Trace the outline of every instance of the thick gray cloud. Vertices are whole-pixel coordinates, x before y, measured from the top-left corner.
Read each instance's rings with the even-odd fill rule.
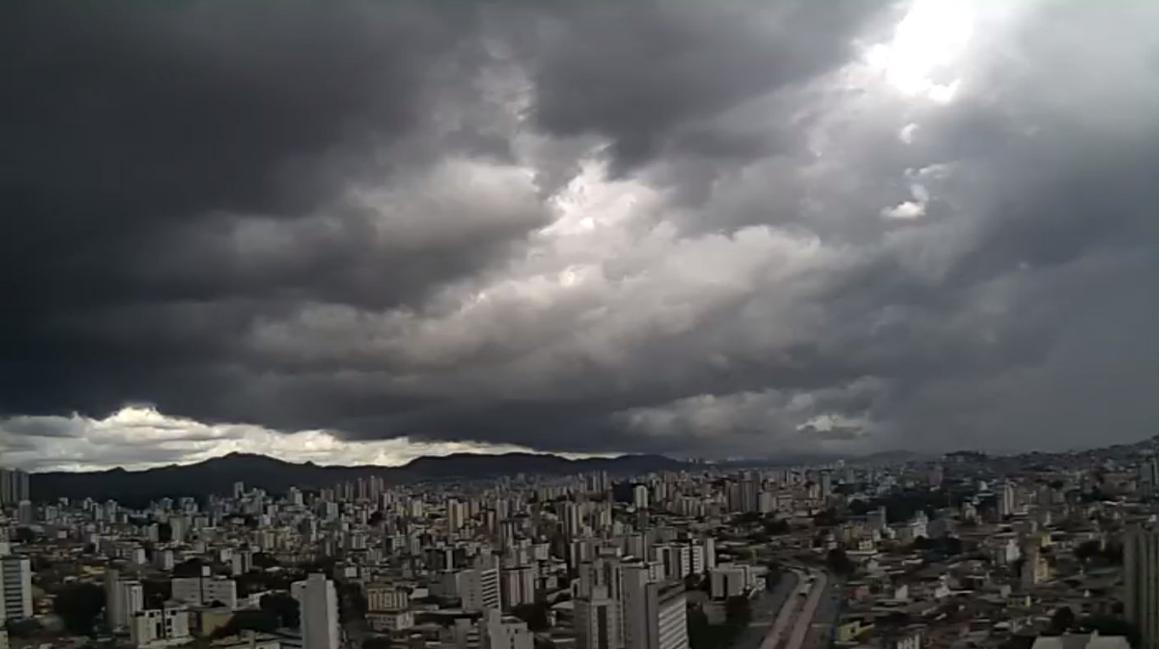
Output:
[[[325,429],[330,437],[480,442],[579,452],[640,451],[719,455],[912,449],[1061,447],[1134,439],[1151,433],[1159,309],[1148,288],[1159,274],[1156,169],[1159,151],[1159,15],[1150,7],[918,2],[897,4],[792,2],[564,7],[179,3],[145,8],[132,4],[9,3],[0,17],[0,60],[7,79],[0,105],[0,196],[6,211],[0,245],[0,407],[4,448],[83,434],[83,426],[38,417],[83,412],[96,421],[130,403],[149,403],[184,422],[182,444],[223,438],[222,421],[292,432]]]

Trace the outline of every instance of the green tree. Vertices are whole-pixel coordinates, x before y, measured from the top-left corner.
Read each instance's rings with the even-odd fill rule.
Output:
[[[1076,617],[1073,611],[1067,605],[1057,609],[1052,616],[1049,629],[1053,633],[1062,634],[1072,627],[1076,621]]]
[[[838,575],[846,576],[852,573],[854,569],[854,564],[848,557],[844,550],[837,548],[833,548],[827,553],[826,560],[827,565],[831,571]]]
[[[1140,647],[1140,634],[1139,629],[1124,618],[1106,615],[1098,615],[1083,619],[1080,626],[1085,630],[1098,631],[1099,635],[1108,636],[1125,636],[1132,647]]]
[[[39,634],[43,629],[42,624],[37,620],[33,618],[28,618],[24,619],[10,619],[3,625],[11,638],[27,639],[32,638]]]
[[[739,595],[728,598],[725,603],[726,623],[730,626],[739,628],[747,626],[751,618],[751,605],[748,597]]]
[[[300,625],[300,603],[287,593],[275,593],[263,596],[260,601],[260,608],[276,616],[281,627],[295,628]]]
[[[391,640],[389,636],[384,636],[376,635],[364,639],[361,645],[362,649],[391,649]]]
[[[517,605],[512,608],[512,614],[527,623],[529,629],[536,632],[549,630],[549,627],[546,603],[540,602]]]
[[[103,609],[105,604],[105,594],[102,588],[94,584],[80,583],[66,586],[62,591],[58,593],[54,601],[54,610],[61,618],[67,630],[74,635],[88,635],[92,633],[96,619]]]
[[[250,609],[235,612],[229,621],[212,634],[215,639],[235,635],[244,630],[251,630],[261,632],[274,632],[278,627],[278,617],[270,611],[259,609]]]

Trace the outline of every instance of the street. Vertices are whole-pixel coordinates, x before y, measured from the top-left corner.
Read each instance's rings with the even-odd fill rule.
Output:
[[[786,571],[772,592],[763,591],[752,604],[752,615],[750,623],[733,644],[733,649],[761,649],[763,641],[769,633],[770,627],[782,609],[785,603],[791,599],[799,584],[799,574],[794,571]]]

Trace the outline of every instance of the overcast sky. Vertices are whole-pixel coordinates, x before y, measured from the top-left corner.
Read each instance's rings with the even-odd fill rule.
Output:
[[[517,448],[575,453],[660,452],[678,456],[770,456],[778,453],[1059,449],[1132,441],[1159,433],[1159,4],[1146,2],[914,1],[399,3],[250,2],[80,3],[36,0],[4,3],[0,15],[0,449],[4,463],[35,469],[141,467],[244,450],[325,463],[398,463],[423,453]]]

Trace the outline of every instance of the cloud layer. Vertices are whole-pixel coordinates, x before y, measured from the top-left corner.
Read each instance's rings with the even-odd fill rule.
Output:
[[[5,213],[0,241],[0,446],[29,466],[99,466],[197,459],[239,429],[249,450],[317,434],[336,445],[383,444],[383,462],[455,442],[583,453],[648,451],[715,456],[972,447],[997,450],[1080,446],[1149,436],[1159,378],[1159,307],[1151,286],[1159,276],[1159,188],[1159,10],[1150,6],[904,2],[893,4],[788,1],[764,3],[527,6],[188,2],[160,5],[17,2],[0,9],[0,61],[10,82],[0,89],[0,191]],[[122,407],[146,402],[204,440],[153,455],[134,448],[156,439],[125,422]],[[104,425],[106,443],[81,443]]]

